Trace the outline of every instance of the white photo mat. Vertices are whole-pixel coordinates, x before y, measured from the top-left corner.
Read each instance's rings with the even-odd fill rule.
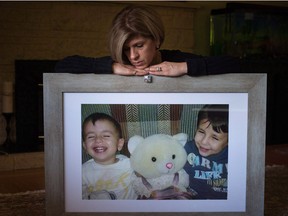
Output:
[[[64,93],[64,143],[65,154],[64,158],[65,182],[65,210],[68,212],[162,212],[224,212],[228,211],[237,212],[244,212],[246,205],[246,175],[247,141],[248,93]],[[122,200],[82,200],[81,167],[82,144],[81,133],[81,104],[187,104],[229,104],[229,144],[228,165],[229,169],[228,176],[228,196],[227,200],[212,200],[164,201]],[[176,203],[171,205],[171,201]]]

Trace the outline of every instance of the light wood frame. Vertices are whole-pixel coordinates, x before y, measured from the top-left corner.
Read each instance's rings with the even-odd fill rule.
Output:
[[[46,216],[66,215],[147,215],[147,212],[127,213],[89,212],[73,213],[65,212],[65,204],[64,155],[65,151],[64,147],[63,132],[64,128],[63,121],[63,94],[71,92],[82,93],[101,92],[116,93],[120,92],[125,93],[218,93],[248,93],[248,127],[247,154],[246,211],[242,212],[184,212],[162,213],[152,212],[148,215],[238,215],[264,215],[264,188],[265,166],[265,144],[266,122],[266,106],[267,74],[230,74],[200,77],[190,77],[186,76],[174,78],[162,77],[153,77],[153,83],[145,83],[142,77],[127,77],[114,75],[74,74],[61,73],[57,74],[45,73],[44,78],[44,121],[45,143],[45,175],[46,197]]]

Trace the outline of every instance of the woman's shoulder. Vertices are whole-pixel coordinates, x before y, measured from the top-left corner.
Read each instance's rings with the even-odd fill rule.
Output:
[[[96,57],[98,58],[78,55],[73,55],[65,57],[57,62],[55,68],[55,72],[59,72],[80,73],[94,73],[100,68],[101,70],[100,66],[105,65],[112,62],[112,60],[110,56]]]
[[[73,62],[71,63],[80,62],[85,62],[94,61],[95,59],[96,58],[86,56],[76,55],[70,55],[72,56],[67,56],[57,62],[60,63],[69,63]]]
[[[164,50],[160,50],[162,58],[162,61],[171,61],[178,62],[185,61],[187,59],[200,58],[201,56],[191,53],[187,52],[184,52],[180,50],[170,50],[162,49]]]
[[[73,56],[68,56],[58,61],[55,67],[55,72],[68,72],[72,73],[83,72],[92,72],[93,68],[93,64],[94,58],[90,57],[83,56],[77,55],[71,55]]]

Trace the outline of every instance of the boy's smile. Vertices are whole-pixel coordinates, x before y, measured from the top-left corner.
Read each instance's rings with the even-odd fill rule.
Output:
[[[94,148],[93,148],[96,153],[102,153],[106,151],[108,149],[105,147],[96,147]]]

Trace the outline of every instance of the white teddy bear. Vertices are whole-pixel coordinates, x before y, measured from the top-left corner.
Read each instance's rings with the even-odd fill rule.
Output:
[[[157,134],[144,138],[137,135],[130,138],[128,142],[128,148],[131,155],[130,159],[131,161],[131,165],[135,172],[132,178],[132,184],[134,189],[138,195],[138,199],[191,199],[192,197],[191,193],[186,190],[189,184],[189,177],[183,168],[187,159],[187,154],[183,146],[184,146],[187,140],[187,135],[182,133],[172,136],[164,134]]]

